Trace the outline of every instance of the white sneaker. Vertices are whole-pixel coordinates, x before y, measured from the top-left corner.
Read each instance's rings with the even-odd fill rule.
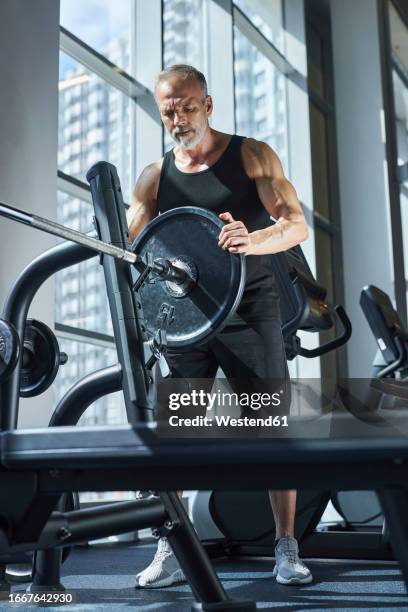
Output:
[[[157,496],[154,491],[148,490],[139,490],[137,491],[136,492],[135,499],[138,500],[146,499],[150,499]]]
[[[276,579],[278,583],[287,585],[296,584],[305,584],[310,583],[313,579],[311,572],[299,557],[299,552],[297,540],[292,537],[282,537],[275,548],[275,559],[276,563],[273,571],[273,575]]]
[[[159,539],[157,551],[151,564],[144,570],[136,575],[136,588],[157,588],[169,586],[185,581],[185,577],[174,554],[171,549],[167,538],[163,537]]]

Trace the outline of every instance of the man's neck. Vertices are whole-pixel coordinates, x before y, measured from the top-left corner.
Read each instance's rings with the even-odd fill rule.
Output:
[[[175,147],[174,152],[176,159],[180,161],[184,165],[200,165],[205,164],[207,160],[218,148],[222,140],[223,134],[214,130],[208,126],[208,127],[203,137],[197,146],[191,149],[186,149],[179,146]]]

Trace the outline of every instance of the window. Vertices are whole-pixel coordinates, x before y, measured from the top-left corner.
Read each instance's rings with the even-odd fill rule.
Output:
[[[102,267],[99,262],[99,258],[96,256],[77,265],[66,268],[57,273],[55,285],[55,320],[59,323],[75,328],[111,334],[112,329],[108,303]],[[93,209],[91,204],[62,192],[58,192],[58,221],[64,225],[85,233],[93,230]],[[94,309],[88,308],[88,298],[95,295],[96,302]]]
[[[332,86],[329,82],[331,51],[330,37],[328,33],[329,28],[322,16],[318,16],[311,9],[307,16],[307,59],[310,133],[313,191],[313,207],[316,260],[316,276],[318,281],[327,291],[327,302],[332,305],[344,302],[342,295],[342,262],[339,214],[336,206],[334,186],[336,184],[335,165],[333,153],[335,143],[334,124],[334,110],[331,97]],[[321,375],[324,387],[330,388],[330,380],[335,380],[339,369],[337,351],[331,351],[320,358]],[[319,334],[321,345],[334,338],[337,332],[333,329]]]
[[[163,66],[167,67],[173,64],[180,63],[184,63],[195,66],[197,68],[203,70],[204,50],[204,20],[203,16],[204,4],[203,0],[164,0],[163,5]]]
[[[267,95],[263,94],[261,95],[255,99],[255,108],[257,109],[261,109],[265,106],[266,102],[266,96]]]
[[[316,93],[323,97],[325,96],[324,83],[324,70],[323,59],[324,55],[323,50],[323,41],[318,31],[311,25],[309,25],[308,32],[308,50],[309,54],[308,75],[309,84]]]
[[[60,24],[88,45],[105,56],[114,64],[132,74],[130,49],[132,36],[131,25],[134,21],[132,0],[122,0],[118,2],[114,0],[100,0],[96,3],[92,0],[83,0],[77,3],[70,0],[61,0],[60,9]]]
[[[54,386],[54,394],[55,402],[59,401],[69,389],[73,385],[85,375],[97,370],[116,364],[118,360],[114,346],[110,348],[95,340],[91,342],[78,341],[67,339],[63,332],[57,330],[57,335],[61,351],[65,352],[69,357],[67,363],[60,367]],[[116,392],[99,399],[87,409],[78,422],[78,426],[108,425],[112,426],[126,424],[127,418],[122,392]],[[134,494],[126,492],[81,492],[80,497],[81,502],[87,502],[120,500],[132,498]]]
[[[234,0],[234,3],[263,35],[267,40],[271,43],[282,53],[284,52],[284,36],[281,0],[268,0],[268,3],[261,0]]]
[[[129,200],[131,187],[130,180],[130,167],[131,145],[127,127],[131,121],[131,114],[134,110],[134,104],[129,98],[78,63],[61,52],[59,92],[59,149],[58,166],[63,172],[84,181],[86,173],[92,165],[98,161],[105,160],[116,165],[125,197]],[[72,89],[74,89],[77,102],[72,104]]]
[[[263,85],[265,81],[265,71],[262,71],[255,75],[255,85]]]
[[[333,258],[332,254],[333,246],[332,238],[330,234],[319,227],[315,227],[316,263],[316,276],[318,281],[327,291],[327,300],[329,304],[334,304],[333,267]],[[323,383],[323,387],[329,386],[329,382],[336,379],[337,361],[336,351],[331,351],[320,358],[321,376]],[[336,336],[335,329],[319,333],[320,343],[323,344],[331,340]]]
[[[330,219],[329,189],[328,176],[326,121],[325,115],[311,101],[310,106],[310,122],[311,138],[312,160],[312,168],[314,191],[313,189],[314,209],[328,219]]]
[[[77,341],[65,338],[63,332],[57,332],[61,351],[65,352],[69,357],[67,363],[59,369],[57,391],[54,400],[59,401],[70,387],[87,374],[117,363],[118,359],[114,348],[108,348],[96,340],[91,343],[86,341]],[[79,425],[85,426],[97,424],[104,425],[125,424],[127,421],[125,408],[122,393],[115,393],[102,398],[89,407],[79,421]]]
[[[389,15],[391,42],[393,91],[394,97],[394,108],[398,173],[400,184],[400,201],[402,225],[405,278],[405,284],[407,288],[407,304],[408,302],[408,226],[407,222],[408,216],[408,43],[408,26],[403,20],[400,14],[390,1],[389,6]]]
[[[134,132],[137,98],[135,91],[139,85],[130,75],[133,71],[132,50],[134,39],[134,0],[122,0],[119,4],[110,0],[101,0],[96,11],[94,2],[86,0],[77,6],[68,0],[61,0],[61,24],[65,30],[61,35],[59,82],[59,116],[57,217],[60,223],[85,233],[94,231],[92,201],[85,174],[95,162],[105,160],[115,165],[118,171],[125,200],[129,201],[134,181]],[[105,282],[100,259],[96,256],[80,264],[65,269],[56,274],[55,293],[55,311],[56,329],[62,350],[68,354],[68,362],[60,370],[54,387],[55,401],[59,400],[71,385],[87,374],[117,362]],[[80,424],[117,424],[127,422],[122,393],[101,399],[88,409]],[[67,49],[63,44],[68,36],[71,43]]]
[[[234,31],[234,55],[235,89],[236,127],[238,134],[262,140],[268,143],[277,153],[286,171],[288,155],[287,143],[286,106],[286,78],[269,59],[257,51],[256,47],[235,26]],[[245,79],[240,76],[245,74]]]
[[[397,136],[398,158],[398,162],[400,177],[400,199],[403,239],[403,244],[405,271],[405,275],[407,278],[408,264],[408,225],[407,221],[408,217],[408,77],[405,81],[394,71],[393,77],[394,87],[395,112]],[[407,303],[408,301],[408,282],[406,279],[407,295]]]

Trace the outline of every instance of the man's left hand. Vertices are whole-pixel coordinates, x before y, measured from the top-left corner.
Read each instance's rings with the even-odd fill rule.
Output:
[[[219,246],[225,250],[234,253],[239,253],[248,254],[252,245],[250,235],[244,223],[240,221],[235,221],[229,212],[220,213],[219,217],[225,222],[225,226],[223,227],[219,236]]]

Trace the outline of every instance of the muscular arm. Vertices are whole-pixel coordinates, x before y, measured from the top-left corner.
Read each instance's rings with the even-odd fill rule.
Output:
[[[265,143],[250,139],[245,139],[242,148],[242,158],[247,175],[255,180],[258,194],[263,205],[270,215],[276,220],[276,224],[253,232],[249,235],[250,239],[250,246],[247,254],[260,255],[274,253],[286,250],[307,239],[308,234],[307,223],[297,196],[295,189],[285,176],[279,159],[275,152]]]
[[[155,217],[157,213],[157,196],[162,160],[150,165],[145,168],[138,179],[133,192],[131,205],[127,212],[127,220],[130,238],[132,242],[149,221]]]

